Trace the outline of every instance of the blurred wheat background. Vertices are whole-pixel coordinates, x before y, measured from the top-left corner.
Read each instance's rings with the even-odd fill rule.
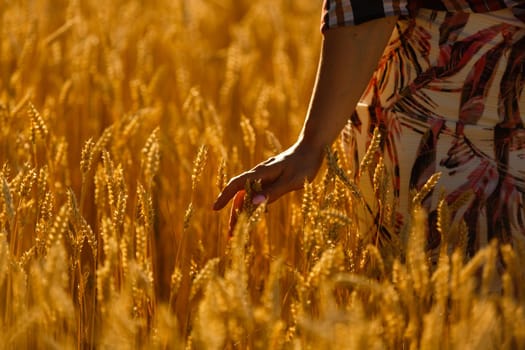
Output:
[[[291,144],[302,124],[314,78],[320,45],[320,1],[288,0],[128,0],[0,0],[0,347],[8,349],[413,349],[513,349],[525,347],[525,255],[523,249],[492,244],[466,262],[463,251],[464,226],[449,227],[446,205],[440,207],[439,223],[444,243],[436,261],[429,258],[423,249],[426,221],[415,196],[412,228],[405,236],[384,241],[356,230],[356,213],[366,205],[389,211],[380,158],[368,162],[366,168],[373,176],[376,198],[362,198],[358,184],[350,180],[350,167],[339,144],[335,144],[317,181],[267,208],[246,208],[231,239],[228,235],[228,212],[213,213],[210,206],[227,179]]]

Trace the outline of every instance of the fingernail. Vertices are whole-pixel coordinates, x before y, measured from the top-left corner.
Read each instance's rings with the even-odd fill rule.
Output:
[[[252,203],[255,205],[259,205],[263,203],[267,200],[266,196],[262,194],[257,194],[259,195],[254,196],[252,200]]]

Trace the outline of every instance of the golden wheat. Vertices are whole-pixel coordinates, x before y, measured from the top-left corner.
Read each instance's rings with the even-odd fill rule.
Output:
[[[356,175],[340,141],[327,150],[326,164],[316,182],[306,182],[302,193],[289,195],[269,207],[247,204],[229,238],[228,212],[212,213],[210,205],[229,177],[286,148],[299,132],[315,76],[321,36],[319,32],[320,1],[278,0],[249,1],[111,0],[103,6],[93,0],[5,1],[0,8],[0,303],[0,347],[5,349],[94,348],[129,349],[361,349],[525,348],[525,245],[519,240],[510,246],[492,242],[467,260],[468,231],[464,222],[453,220],[452,213],[472,199],[468,193],[452,204],[439,200],[437,226],[442,246],[435,252],[426,252],[427,219],[420,205],[440,179],[436,173],[414,197],[412,223],[399,237],[386,238],[380,233],[396,225],[394,196],[380,151],[381,133],[377,130]],[[379,225],[365,226],[377,218]]]

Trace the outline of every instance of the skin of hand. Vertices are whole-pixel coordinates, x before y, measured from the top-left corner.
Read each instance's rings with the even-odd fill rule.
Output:
[[[374,71],[394,28],[398,17],[388,17],[367,22],[356,26],[342,27],[325,31],[322,46],[316,81],[314,86],[310,103],[302,130],[296,142],[285,151],[259,164],[253,168],[231,179],[217,198],[213,206],[214,211],[222,209],[238,191],[244,189],[247,181],[261,180],[262,188],[257,200],[264,197],[269,204],[288,192],[303,188],[305,180],[312,181],[316,175],[323,161],[325,148],[331,145],[339,134],[356,106]]]

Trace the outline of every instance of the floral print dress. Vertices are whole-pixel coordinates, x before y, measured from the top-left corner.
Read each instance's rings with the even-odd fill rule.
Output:
[[[441,173],[441,178],[421,203],[427,209],[429,222],[428,249],[435,249],[439,246],[442,233],[437,231],[439,203],[446,203],[450,227],[464,227],[467,253],[471,255],[494,238],[502,242],[524,241],[525,235],[525,132],[523,121],[525,98],[523,91],[525,80],[525,25],[509,8],[485,13],[454,12],[420,9],[416,16],[400,18],[374,75],[344,134],[347,153],[353,160],[354,174],[360,174],[359,165],[369,146],[375,129],[379,129],[381,137],[375,160],[382,159],[393,209],[389,218],[383,217],[379,220],[376,212],[369,220],[363,220],[362,230],[376,230],[379,225],[388,234],[404,232],[409,222],[412,198],[434,173]],[[372,184],[374,173],[359,179],[364,196],[375,196]]]

